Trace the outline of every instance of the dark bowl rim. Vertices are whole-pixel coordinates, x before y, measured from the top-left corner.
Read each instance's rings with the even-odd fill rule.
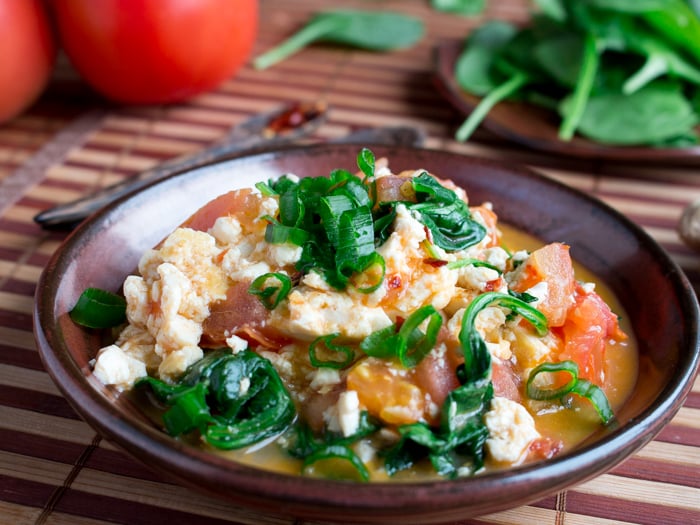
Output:
[[[191,487],[197,486],[196,479],[219,479],[223,488],[237,488],[241,492],[230,496],[236,501],[261,501],[271,499],[301,511],[313,507],[344,510],[352,514],[367,512],[409,512],[417,501],[416,494],[429,493],[435,505],[450,508],[463,506],[470,487],[479,487],[479,496],[500,494],[501,508],[513,507],[509,502],[508,486],[524,483],[530,484],[532,501],[572,484],[577,484],[609,470],[613,465],[601,464],[602,442],[593,443],[559,457],[529,465],[514,467],[505,472],[487,473],[471,478],[419,482],[352,484],[352,491],[347,491],[348,482],[306,478],[266,471],[246,466],[182,444],[158,430],[137,421],[120,420],[118,411],[106,396],[98,393],[82,369],[61,348],[52,348],[52,336],[41,327],[55,325],[58,321],[54,311],[56,296],[49,284],[65,265],[72,252],[94,226],[108,223],[115,208],[137,204],[149,196],[149,190],[169,184],[166,180],[126,196],[98,212],[69,235],[53,255],[41,275],[36,290],[33,316],[35,337],[44,366],[65,397],[81,416],[101,434],[152,468]],[[611,431],[603,440],[607,455],[617,458],[616,464],[639,449],[655,437],[679,410],[690,389],[700,361],[698,323],[700,312],[697,298],[686,276],[675,262],[645,231],[615,209],[597,199],[524,166],[441,150],[427,148],[370,146],[370,149],[389,150],[393,155],[405,152],[456,157],[467,163],[481,163],[514,172],[540,184],[552,185],[560,191],[570,192],[610,215],[633,233],[669,271],[668,275],[691,327],[684,340],[696,350],[686,352],[678,365],[680,373],[672,378],[652,405],[622,427]],[[237,162],[261,162],[280,155],[325,154],[338,149],[357,151],[357,145],[290,146],[243,156],[175,176],[195,176],[199,172]],[[302,478],[309,490],[301,491],[297,488]],[[474,508],[479,509],[479,501],[473,501]],[[192,472],[198,472],[195,480],[191,479]],[[387,508],[387,497],[393,504]]]

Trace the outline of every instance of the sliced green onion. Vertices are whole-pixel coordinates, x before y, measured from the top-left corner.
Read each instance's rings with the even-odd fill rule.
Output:
[[[569,360],[556,363],[543,363],[534,368],[529,375],[526,387],[527,394],[531,399],[540,400],[547,400],[560,399],[567,394],[575,394],[587,399],[591,402],[604,425],[608,425],[615,420],[615,415],[604,392],[601,388],[587,380],[578,377],[579,371],[578,364]],[[558,373],[563,372],[569,374],[571,378],[564,386],[553,388],[540,388],[533,383],[540,373]]]
[[[530,372],[526,387],[528,397],[535,400],[547,400],[558,399],[570,392],[576,384],[578,380],[579,367],[574,361],[564,361],[557,363],[546,362],[539,365]],[[537,376],[542,373],[561,373],[561,372],[569,374],[570,379],[566,384],[561,387],[555,388],[541,388],[535,385],[534,381]]]
[[[262,195],[266,197],[277,195],[277,193],[268,182],[261,181],[257,183],[256,182],[255,186]]]
[[[491,269],[498,272],[500,274],[502,273],[500,269],[494,265],[487,262],[476,259],[470,258],[465,259],[461,259],[450,262],[445,266],[450,269],[456,269],[468,266],[483,267]]]
[[[315,339],[309,347],[309,357],[312,366],[319,368],[343,369],[352,363],[354,359],[354,351],[350,347],[332,344],[332,341],[340,336],[339,332],[327,335],[321,336]],[[343,360],[328,359],[324,360],[318,356],[318,348],[322,343],[330,353],[338,354],[342,354]]]
[[[579,379],[575,386],[572,388],[571,392],[587,399],[591,402],[604,425],[608,425],[615,420],[615,415],[604,392],[600,387],[585,379]]]
[[[442,317],[438,311],[431,305],[426,305],[413,312],[404,322],[398,332],[398,345],[397,352],[399,359],[403,366],[411,368],[417,365],[433,348],[437,340],[438,333],[442,324]],[[429,318],[427,329],[424,334],[418,327],[421,323]]]
[[[416,366],[434,347],[442,322],[442,317],[432,305],[426,305],[413,312],[403,323],[399,329],[394,325],[375,331],[361,342],[360,349],[367,355],[380,358],[398,358],[403,366],[409,368]],[[425,333],[421,331],[419,327],[426,319],[430,319]]]
[[[282,300],[286,298],[290,291],[292,286],[291,279],[287,275],[277,272],[266,273],[256,278],[251,284],[248,290],[249,294],[257,296],[265,307],[272,311]],[[277,286],[270,286],[266,284],[270,280],[275,280],[280,284]]]
[[[348,276],[353,272],[362,271],[366,265],[369,257],[375,252],[373,220],[370,210],[366,207],[361,207],[346,211],[341,215],[338,224],[338,241],[335,260],[338,273]]]
[[[322,223],[328,239],[332,246],[337,248],[339,241],[339,223],[344,212],[351,210],[355,207],[351,198],[345,195],[331,195],[320,199],[319,204],[320,207],[318,211],[321,217]]]
[[[359,168],[365,176],[365,178],[370,178],[374,176],[375,168],[375,157],[372,151],[364,147],[360,152],[357,157],[357,164]]]
[[[285,226],[296,227],[302,222],[305,214],[305,207],[303,202],[299,195],[298,190],[296,189],[281,194],[279,198],[279,222]]]
[[[361,279],[369,280],[371,284],[361,286],[354,284],[354,289],[358,292],[368,294],[377,290],[383,283],[386,272],[386,263],[384,259],[379,253],[375,251],[369,256],[367,266],[362,270],[360,274],[356,276],[351,280],[353,283],[358,283]]]
[[[300,228],[287,226],[280,224],[268,224],[265,233],[265,241],[271,244],[283,244],[287,243],[302,247],[310,238],[310,234],[306,231]]]
[[[370,477],[369,473],[365,465],[356,453],[351,450],[348,446],[338,445],[329,445],[318,449],[305,458],[303,464],[303,470],[318,462],[328,460],[342,460],[349,463],[362,481],[368,481]],[[334,469],[335,473],[338,470]]]
[[[108,291],[97,288],[87,288],[82,293],[69,315],[75,323],[89,328],[102,329],[114,327],[119,325],[126,321],[126,300],[121,296]]]
[[[491,365],[491,355],[481,336],[475,328],[475,321],[478,314],[485,308],[494,303],[510,309],[519,314],[533,325],[540,336],[545,335],[548,330],[546,317],[540,312],[525,302],[509,295],[496,292],[487,292],[476,297],[468,306],[462,318],[462,325],[459,336],[464,356],[464,363],[458,370],[458,374],[463,383],[479,380],[488,376]]]

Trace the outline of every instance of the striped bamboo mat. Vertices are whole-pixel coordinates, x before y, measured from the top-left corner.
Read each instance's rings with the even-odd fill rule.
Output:
[[[164,481],[102,439],[74,414],[44,371],[33,341],[31,321],[34,288],[41,271],[66,234],[39,230],[31,218],[38,212],[134,174],[173,156],[197,150],[219,139],[231,125],[255,113],[294,100],[325,100],[332,106],[329,120],[316,133],[315,140],[327,140],[366,126],[407,124],[427,131],[427,146],[527,164],[560,181],[600,198],[642,226],[670,253],[700,290],[700,255],[683,246],[674,229],[684,205],[700,195],[700,168],[559,159],[521,149],[481,132],[476,141],[461,146],[450,139],[461,118],[437,93],[432,74],[432,55],[435,44],[445,38],[460,38],[485,19],[438,14],[430,9],[428,0],[383,0],[380,6],[422,16],[429,30],[421,44],[409,51],[382,55],[316,46],[267,71],[257,72],[247,67],[217,90],[177,106],[117,107],[104,103],[81,83],[66,61],[61,58],[48,93],[30,112],[0,127],[0,524],[49,524],[94,525],[108,523],[138,524],[303,523],[263,518]],[[700,384],[698,380],[684,407],[657,439],[613,471],[536,503],[463,523],[601,524],[622,523],[655,524],[700,524]],[[326,3],[319,0],[262,0],[262,24],[256,52],[274,45]],[[485,17],[521,22],[529,17],[526,1],[504,0],[490,3]],[[374,4],[358,0],[342,2],[344,7],[367,7]]]

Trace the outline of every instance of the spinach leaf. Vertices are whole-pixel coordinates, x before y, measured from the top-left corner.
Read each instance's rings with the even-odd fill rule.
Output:
[[[481,96],[485,95],[493,89],[502,81],[502,77],[496,77],[496,73],[492,67],[497,54],[513,37],[517,32],[516,26],[508,23],[499,21],[490,21],[475,30],[468,39],[464,52],[460,54],[455,67],[455,77],[460,87],[476,95]]]
[[[486,5],[486,0],[431,0],[431,5],[435,10],[463,15],[474,15],[482,13]]]
[[[390,12],[350,10],[334,10],[319,13],[310,20],[305,27],[278,46],[257,57],[252,64],[257,69],[265,69],[285,59],[313,42],[319,41],[335,43],[375,51],[385,51],[408,48],[421,39],[424,33],[424,25],[422,21],[414,17],[398,13]]]
[[[455,66],[455,76],[463,89],[483,98],[456,132],[455,139],[462,141],[467,140],[493,107],[503,100],[518,99],[556,110],[561,117],[559,139],[570,141],[577,132],[591,139],[614,145],[631,145],[635,144],[683,146],[696,141],[693,127],[696,122],[694,104],[688,102],[700,84],[700,19],[692,6],[681,0],[587,0],[583,2],[566,2],[559,0],[536,0],[541,12],[533,16],[530,24],[492,46],[484,45],[477,29],[468,40]],[[680,88],[676,91],[657,86],[645,88],[659,82],[679,82]],[[599,131],[595,131],[593,115],[602,118]],[[643,106],[644,110],[634,119],[632,113]],[[487,23],[483,27],[487,36],[492,30]],[[653,119],[641,123],[642,115]],[[624,98],[640,92],[631,101]],[[669,111],[668,118],[658,115]]]
[[[141,388],[149,388],[158,400],[170,407],[162,416],[167,431],[172,435],[185,434],[197,430],[210,445],[223,449],[241,448],[282,433],[292,422],[296,414],[294,403],[273,366],[269,361],[251,351],[244,351],[234,355],[228,350],[211,351],[201,360],[191,366],[175,385],[171,385],[150,377],[138,381],[135,386]]]
[[[579,133],[599,142],[616,145],[629,145],[643,143],[657,143],[670,140],[677,136],[687,135],[698,122],[698,117],[691,105],[686,99],[677,83],[656,81],[629,95],[616,92],[602,94],[591,97],[579,125]]]

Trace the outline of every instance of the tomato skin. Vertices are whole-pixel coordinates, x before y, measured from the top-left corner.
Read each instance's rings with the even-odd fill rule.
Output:
[[[578,284],[575,291],[575,303],[568,313],[565,323],[559,329],[564,342],[563,349],[559,356],[559,361],[570,360],[577,362],[579,369],[579,376],[589,380],[601,386],[605,385],[605,352],[607,342],[611,340],[619,342],[626,340],[626,334],[620,329],[617,318],[602,298],[596,293],[592,291],[586,291]]]
[[[52,6],[63,47],[75,68],[92,87],[106,97],[119,102],[138,104],[167,103],[181,101],[214,88],[231,76],[243,65],[252,50],[258,27],[258,0],[52,0]]]
[[[57,51],[55,40],[42,0],[0,0],[0,123],[7,121],[21,113],[37,99],[47,84],[51,74]]]

